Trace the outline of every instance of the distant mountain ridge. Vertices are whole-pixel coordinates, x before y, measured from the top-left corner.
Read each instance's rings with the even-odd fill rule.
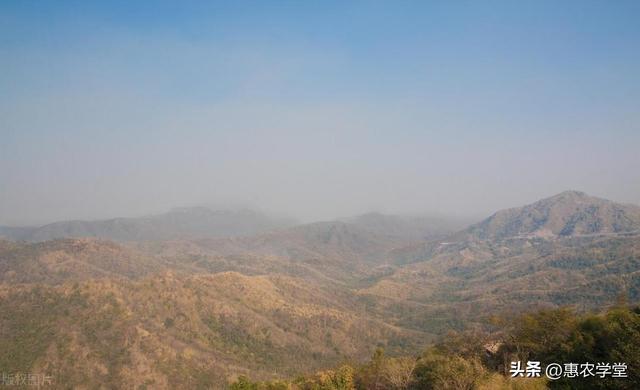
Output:
[[[499,211],[481,222],[452,234],[410,218],[373,213],[345,220],[318,222],[267,230],[246,236],[186,238],[132,242],[133,238],[239,232],[272,226],[252,212],[217,212],[199,208],[177,209],[160,216],[63,225],[70,230],[42,229],[39,234],[86,232],[99,233],[128,232],[126,243],[93,238],[71,238],[40,242],[0,241],[0,346],[5,353],[0,358],[8,372],[57,372],[60,383],[98,387],[108,382],[112,388],[225,388],[228,379],[243,373],[268,380],[370,356],[377,345],[390,353],[414,354],[437,335],[479,326],[488,315],[512,315],[523,308],[565,306],[587,309],[604,307],[620,296],[640,303],[640,242],[638,209],[570,190],[519,208]],[[37,234],[22,229],[20,234]]]
[[[249,237],[242,237],[231,240],[202,240],[201,244],[218,249],[225,255],[236,253],[250,252],[263,255],[271,255],[307,261],[312,261],[316,259],[334,259],[352,263],[358,261],[374,261],[384,257],[387,252],[396,246],[404,245],[407,241],[375,233],[357,225],[340,221],[327,221],[301,225]]]
[[[632,232],[640,230],[640,206],[617,203],[609,200],[590,196],[582,192],[576,191],[566,191],[556,195],[522,207],[501,210],[477,224],[470,226],[465,232],[481,239],[495,239],[515,237],[528,237],[535,236],[542,237],[624,233]]]
[[[37,227],[0,227],[0,236],[15,240],[42,241],[62,238],[81,237],[93,237],[121,241],[166,240],[184,238],[248,236],[293,225],[294,221],[283,218],[274,218],[252,210],[212,210],[205,207],[175,208],[167,213],[137,218],[117,218],[104,220],[86,221],[61,221]]]
[[[375,279],[373,283],[359,290],[359,294],[397,303],[417,302],[426,306],[419,316],[409,314],[401,319],[399,323],[420,324],[431,331],[450,329],[457,318],[469,322],[489,313],[511,312],[519,307],[572,305],[580,309],[601,307],[610,304],[618,297],[625,297],[632,303],[640,300],[640,207],[618,203],[574,191],[566,191],[522,207],[502,210],[480,222],[442,239],[428,240],[392,251],[389,256],[397,261],[392,272]]]
[[[417,240],[448,234],[454,232],[467,226],[471,221],[465,218],[458,218],[450,216],[410,216],[392,215],[375,212],[368,213],[345,219],[344,221],[374,233],[381,235]]]

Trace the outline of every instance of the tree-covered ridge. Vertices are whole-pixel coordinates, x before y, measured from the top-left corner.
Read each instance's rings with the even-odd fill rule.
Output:
[[[401,329],[367,315],[354,298],[323,287],[286,276],[248,276],[233,272],[222,273],[185,276],[169,273],[133,280],[98,279],[54,285],[0,285],[0,371],[9,375],[32,372],[51,374],[54,384],[68,388],[100,388],[107,383],[112,388],[206,388],[221,389],[237,374],[250,373],[261,379],[272,379],[332,366],[346,358],[365,359],[376,347],[369,342],[375,340],[396,353],[419,350],[424,346],[411,345],[416,342],[428,343],[428,334]]]
[[[387,357],[382,349],[377,349],[370,360],[363,364],[346,363],[334,369],[301,376],[291,380],[264,382],[253,382],[244,375],[230,385],[232,390],[372,390],[470,389],[640,389],[640,307],[630,307],[619,305],[601,313],[580,315],[568,308],[546,309],[522,314],[512,319],[493,319],[483,331],[470,331],[450,334],[418,356]],[[543,367],[550,363],[606,363],[621,362],[627,365],[627,378],[601,377],[596,376],[567,378],[551,381],[544,377],[544,371],[540,378],[510,377],[510,363],[516,361],[540,361]]]
[[[540,348],[528,345],[523,333],[514,338],[517,313],[567,305],[580,312],[600,310],[622,294],[637,304],[640,300],[640,234],[633,232],[593,234],[516,236],[482,239],[466,232],[404,245],[416,237],[414,225],[402,227],[401,220],[371,216],[358,220],[314,223],[247,237],[118,243],[93,239],[65,239],[33,243],[0,240],[0,333],[4,353],[0,362],[0,372],[16,373],[33,372],[51,373],[58,386],[98,388],[106,383],[118,388],[224,388],[241,374],[253,381],[271,381],[324,370],[301,378],[308,382],[284,381],[280,386],[326,386],[352,383],[361,388],[411,388],[421,367],[445,366],[457,374],[430,373],[426,376],[443,382],[435,386],[478,387],[531,386],[532,381],[510,381],[504,374],[511,360],[539,359]],[[529,320],[540,333],[527,333],[536,344],[539,337],[551,346],[564,345],[583,317],[570,313],[567,318],[551,310],[547,319],[540,314]],[[362,364],[380,346],[388,356],[376,355],[377,366],[367,368],[377,380],[365,383]],[[571,196],[558,196],[555,209],[573,212]],[[552,337],[545,334],[556,319],[564,332]],[[509,312],[508,321],[491,325],[490,316]],[[594,320],[584,325],[606,333],[616,333]],[[440,337],[447,335],[437,347],[417,355]],[[470,371],[480,377],[468,383],[463,374]],[[598,334],[573,338],[609,340]],[[447,332],[468,330],[457,337]]]

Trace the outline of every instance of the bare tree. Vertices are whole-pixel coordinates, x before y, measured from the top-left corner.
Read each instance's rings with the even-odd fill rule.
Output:
[[[403,357],[399,358],[394,358],[386,360],[383,372],[383,377],[384,379],[392,390],[402,390],[407,389],[412,378],[413,372],[416,366],[416,360],[408,357]]]

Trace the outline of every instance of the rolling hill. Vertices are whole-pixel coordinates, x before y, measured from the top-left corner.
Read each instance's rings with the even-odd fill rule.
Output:
[[[239,210],[235,211],[219,210],[215,211],[204,207],[189,207],[187,208],[177,208],[163,214],[136,218],[118,218],[105,220],[87,221],[67,221],[57,222],[38,227],[0,227],[0,235],[13,240],[43,241],[62,238],[81,238],[92,237],[120,241],[166,240],[184,238],[248,236],[292,225],[292,220],[281,218],[275,218],[250,210]]]
[[[103,386],[134,388],[149,386],[153,388],[221,388],[240,373],[250,374],[254,377],[269,379],[333,365],[345,359],[361,360],[370,355],[376,346],[381,345],[393,353],[419,350],[432,338],[431,334],[401,328],[369,313],[355,295],[346,290],[281,275],[248,276],[233,272],[192,275],[177,275],[172,272],[162,272],[151,276],[132,279],[95,279],[51,285],[0,284],[0,347],[3,351],[0,366],[8,372],[21,372],[26,369],[50,373],[64,386],[93,388]]]
[[[35,243],[25,242],[14,242],[0,240],[0,283],[35,283],[58,284],[70,281],[79,281],[93,279],[116,278],[134,278],[143,276],[161,270],[161,263],[155,258],[130,248],[126,248],[114,242],[92,239],[62,239]]]
[[[118,242],[92,238],[70,238],[36,242],[0,240],[0,347],[6,352],[0,361],[0,371],[49,371],[69,386],[175,388],[221,388],[242,373],[257,379],[272,379],[320,369],[346,361],[363,361],[379,345],[391,355],[416,353],[438,336],[454,330],[480,328],[489,316],[567,304],[579,310],[604,307],[622,295],[634,302],[640,301],[640,220],[637,206],[619,204],[571,190],[522,207],[499,211],[479,223],[448,235],[439,224],[430,230],[415,221],[375,214],[346,220],[312,223],[233,237],[215,237],[223,230],[219,214],[201,210],[177,211],[157,226],[172,226],[159,233],[136,225],[138,234]],[[203,231],[214,219],[218,230]],[[177,231],[203,235],[172,236]]]

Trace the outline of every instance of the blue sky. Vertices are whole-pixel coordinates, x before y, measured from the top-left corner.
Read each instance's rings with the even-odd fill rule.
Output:
[[[628,1],[247,2],[178,2],[4,1],[0,9],[0,224],[42,223],[58,219],[140,215],[182,205],[247,206],[294,215],[309,220],[376,210],[399,212],[484,213],[524,203],[570,188],[625,202],[640,203],[640,2]]]

